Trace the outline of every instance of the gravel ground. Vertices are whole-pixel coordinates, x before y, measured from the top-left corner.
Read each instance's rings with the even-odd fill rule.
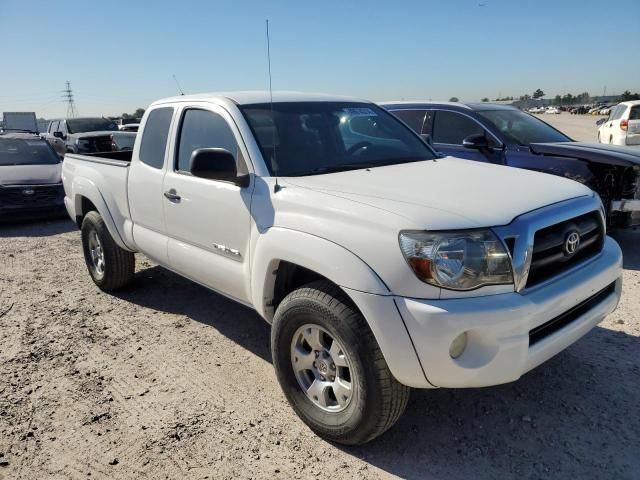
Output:
[[[0,479],[137,478],[410,478],[640,478],[640,232],[629,232],[617,237],[625,252],[624,295],[618,310],[576,344],[513,384],[474,390],[414,391],[406,413],[392,430],[366,446],[351,449],[327,443],[313,435],[292,412],[281,393],[270,362],[268,326],[255,313],[159,267],[139,255],[135,283],[117,296],[101,293],[90,280],[82,258],[78,232],[68,220],[0,226]]]

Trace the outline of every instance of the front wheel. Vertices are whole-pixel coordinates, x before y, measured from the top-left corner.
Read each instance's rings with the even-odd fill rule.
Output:
[[[328,440],[351,445],[365,443],[380,435],[393,425],[402,414],[408,401],[410,389],[395,380],[366,321],[342,290],[326,281],[312,283],[289,294],[279,305],[274,319],[271,339],[273,362],[279,382],[288,400],[300,418],[318,435]]]
[[[112,238],[99,212],[91,211],[84,217],[81,228],[81,235],[85,261],[90,274],[95,284],[103,291],[112,291],[127,285],[133,277],[135,269],[135,259],[134,254],[119,247]]]

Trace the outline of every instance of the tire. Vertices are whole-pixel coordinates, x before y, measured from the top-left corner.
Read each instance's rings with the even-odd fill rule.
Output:
[[[378,344],[364,318],[342,290],[328,281],[319,281],[307,285],[289,294],[278,306],[272,327],[271,340],[273,362],[278,380],[289,402],[299,417],[318,435],[327,440],[348,445],[356,445],[368,442],[380,435],[392,426],[404,412],[409,398],[410,388],[401,384],[392,376]],[[337,389],[330,387],[323,396],[327,401],[327,407],[320,406],[303,388],[304,378],[318,379],[317,374],[326,371],[326,364],[310,370],[300,373],[300,367],[294,369],[294,361],[298,361],[297,353],[312,345],[303,340],[298,344],[297,339],[305,338],[305,332],[311,332],[315,325],[323,332],[319,336],[325,340],[332,337],[331,352],[337,342],[336,350],[340,349],[344,356],[336,356],[335,364],[330,364],[336,374],[349,380],[351,387],[350,398],[340,395],[341,402],[337,400]],[[320,357],[315,353],[316,361],[329,353],[325,350]],[[337,366],[347,362],[348,368]]]
[[[124,287],[132,280],[135,269],[135,258],[134,254],[121,248],[115,243],[99,213],[91,210],[83,219],[81,229],[81,238],[86,265],[95,284],[103,291],[112,291]],[[97,246],[100,250],[99,254],[95,247]],[[96,258],[101,257],[101,262]]]

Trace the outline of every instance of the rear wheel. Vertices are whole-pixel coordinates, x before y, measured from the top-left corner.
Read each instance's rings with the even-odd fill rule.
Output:
[[[86,265],[95,284],[103,291],[115,290],[128,284],[133,277],[135,269],[135,259],[134,254],[119,247],[112,238],[99,212],[91,211],[84,217],[81,228],[82,243]]]
[[[298,289],[287,296],[278,307],[274,320],[271,339],[273,360],[279,382],[288,400],[300,418],[318,435],[328,440],[346,444],[360,444],[368,442],[390,428],[402,414],[408,401],[410,389],[396,381],[389,370],[381,351],[365,320],[343,291],[327,281],[319,281]]]

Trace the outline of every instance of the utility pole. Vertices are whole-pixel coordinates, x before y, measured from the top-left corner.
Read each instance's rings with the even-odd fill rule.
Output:
[[[67,117],[72,118],[77,117],[78,113],[75,104],[73,96],[73,92],[69,81],[66,81],[66,87],[63,91],[63,97],[62,95],[63,100],[67,103]]]

